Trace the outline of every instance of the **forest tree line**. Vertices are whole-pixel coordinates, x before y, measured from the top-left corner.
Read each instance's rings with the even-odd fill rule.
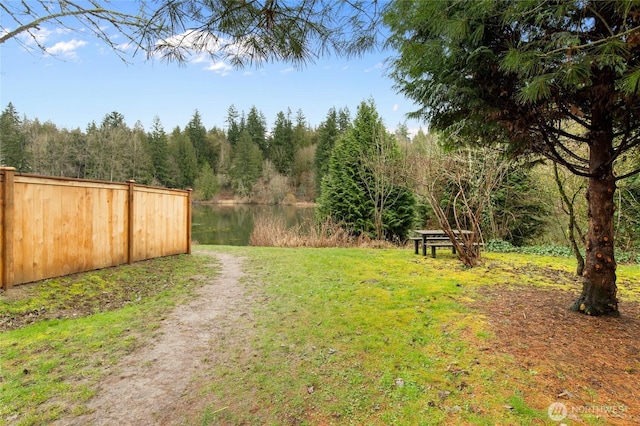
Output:
[[[85,130],[60,128],[53,123],[22,117],[10,102],[0,115],[0,164],[15,167],[18,172],[109,181],[134,180],[138,183],[177,188],[193,188],[195,200],[209,201],[221,196],[238,198],[248,202],[276,204],[300,201],[319,202],[319,215],[345,222],[352,232],[393,240],[403,239],[412,227],[437,226],[433,209],[427,201],[432,193],[452,216],[454,212],[453,196],[462,189],[478,215],[484,239],[503,240],[517,246],[535,243],[553,243],[568,245],[570,233],[568,212],[572,211],[578,237],[585,232],[586,213],[581,202],[585,187],[584,180],[558,170],[538,159],[516,160],[499,157],[492,151],[453,149],[437,136],[420,131],[411,138],[403,125],[394,133],[388,133],[370,100],[359,105],[355,119],[348,109],[331,108],[319,126],[311,128],[301,110],[278,112],[270,129],[264,114],[254,106],[247,112],[239,111],[232,105],[228,108],[224,129],[218,127],[206,128],[197,109],[186,126],[166,132],[159,117],[154,117],[151,129],[146,130],[139,121],[129,128],[123,115],[115,111],[105,115],[99,123],[90,122]],[[617,244],[627,251],[637,250],[640,231],[640,178],[626,179],[619,189]]]
[[[209,129],[205,127],[200,113],[196,110],[188,124],[166,131],[159,117],[154,117],[151,128],[147,131],[138,120],[132,127],[128,126],[123,115],[116,111],[106,114],[101,121],[88,123],[86,130],[59,128],[53,123],[22,117],[12,103],[2,111],[0,127],[0,164],[15,167],[18,172],[109,181],[124,181],[132,179],[141,184],[178,188],[194,188],[197,200],[209,200],[221,191],[254,202],[277,203],[288,194],[305,201],[314,201],[319,183],[316,172],[316,160],[323,161],[321,155],[316,159],[316,146],[330,147],[333,139],[351,123],[348,109],[330,110],[325,121],[317,128],[310,127],[301,109],[294,114],[290,110],[278,113],[270,129],[264,114],[254,106],[247,112],[237,110],[233,105],[229,106],[224,129],[215,126]],[[276,194],[266,194],[263,187],[278,186]]]

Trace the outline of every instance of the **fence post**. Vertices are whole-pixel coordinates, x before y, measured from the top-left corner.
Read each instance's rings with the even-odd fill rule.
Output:
[[[0,167],[0,175],[2,178],[0,182],[2,186],[0,194],[0,217],[2,228],[0,232],[0,260],[1,264],[0,273],[0,285],[5,291],[13,286],[15,277],[14,272],[13,246],[14,226],[14,180],[15,168],[11,167]]]
[[[193,189],[188,188],[187,201],[187,249],[186,254],[191,254],[192,248],[191,249],[192,243],[191,245],[192,233],[192,197]]]
[[[128,180],[128,221],[127,219],[128,227],[128,244],[127,263],[129,264],[133,263],[134,251],[134,198],[135,180]]]

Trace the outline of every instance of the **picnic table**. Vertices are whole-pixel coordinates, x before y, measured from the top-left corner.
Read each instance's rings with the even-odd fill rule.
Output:
[[[426,256],[427,247],[431,247],[431,257],[436,258],[436,247],[451,247],[454,255],[456,252],[455,246],[446,233],[440,229],[432,229],[430,230],[414,230],[414,232],[420,236],[409,238],[414,241],[415,247],[415,254],[419,254],[419,246],[422,242],[422,248],[423,256]],[[461,235],[468,235],[472,234],[472,231],[466,230],[453,230],[454,235],[458,236]]]

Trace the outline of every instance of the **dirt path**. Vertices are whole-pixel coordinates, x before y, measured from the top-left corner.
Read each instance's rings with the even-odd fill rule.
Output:
[[[142,348],[127,356],[114,368],[115,372],[100,383],[97,394],[87,404],[92,413],[87,415],[58,421],[56,425],[162,425],[178,423],[182,398],[188,394],[190,385],[206,370],[205,364],[218,361],[215,349],[228,334],[232,324],[237,330],[238,320],[245,322],[250,315],[250,299],[239,279],[243,278],[242,259],[228,254],[200,252],[217,257],[222,267],[220,275],[197,290],[197,296],[192,302],[178,307],[163,321],[151,346]]]

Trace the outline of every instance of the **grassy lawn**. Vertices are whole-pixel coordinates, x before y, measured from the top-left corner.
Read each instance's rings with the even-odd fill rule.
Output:
[[[483,317],[467,307],[482,286],[535,286],[575,290],[571,259],[532,256],[488,254],[482,267],[466,270],[455,257],[444,253],[435,259],[412,255],[405,250],[329,249],[288,250],[284,249],[255,248],[250,250],[250,277],[246,282],[254,291],[265,293],[268,302],[257,308],[259,329],[254,344],[258,355],[248,362],[242,355],[238,356],[237,368],[217,371],[222,380],[209,383],[202,392],[203,399],[212,398],[216,403],[206,407],[198,422],[204,424],[408,424],[544,424],[550,421],[545,408],[556,400],[553,394],[544,409],[527,406],[527,392],[535,377],[531,372],[514,367],[512,357],[492,352],[492,336]],[[620,282],[638,282],[639,267],[628,267],[620,270]],[[619,291],[625,299],[638,299],[637,287],[627,285]]]
[[[485,317],[468,305],[482,296],[479,289],[494,286],[520,286],[576,292],[578,288],[573,276],[574,262],[570,259],[510,254],[487,254],[482,266],[466,270],[457,259],[443,249],[436,259],[414,255],[411,249],[300,249],[198,246],[199,250],[223,251],[245,257],[245,285],[254,296],[251,308],[255,326],[251,331],[250,348],[238,348],[232,334],[223,347],[229,362],[210,366],[209,379],[197,383],[197,398],[190,407],[187,424],[354,424],[358,425],[485,424],[551,424],[545,406],[532,404],[528,391],[537,379],[533,373],[514,364],[513,356],[493,351],[494,336]],[[153,331],[172,306],[187,299],[192,289],[203,281],[197,276],[216,271],[201,266],[212,259],[197,254],[145,262],[32,285],[19,297],[0,296],[0,318],[16,317],[20,310],[63,312],[62,319],[40,320],[0,334],[0,374],[0,424],[46,424],[56,419],[63,408],[72,405],[80,414],[84,403],[95,393],[95,385],[120,358],[153,338]],[[640,266],[620,266],[618,276],[620,298],[624,301],[640,301]],[[85,307],[76,316],[60,307],[67,303]],[[123,296],[123,286],[142,289]],[[98,294],[113,305],[95,302]],[[549,395],[547,404],[554,403],[556,395]],[[589,423],[600,424],[587,416],[582,418]]]
[[[509,361],[487,356],[463,337],[469,334],[485,340],[489,338],[481,322],[460,303],[469,298],[466,286],[487,284],[491,278],[465,269],[453,258],[436,260],[412,257],[404,250],[288,250],[259,249],[252,252],[252,276],[260,282],[255,284],[268,296],[270,302],[259,310],[261,328],[256,343],[260,358],[251,368],[225,372],[225,381],[210,384],[209,391],[240,402],[246,389],[256,392],[255,397],[238,411],[232,406],[205,424],[215,424],[220,421],[232,424],[245,422],[277,424],[282,419],[320,424],[350,422],[354,424],[434,424],[461,419],[474,423],[495,424],[496,419],[511,421],[534,418],[536,414],[524,407],[509,372],[504,369]],[[517,406],[517,410],[504,410],[505,403]]]

